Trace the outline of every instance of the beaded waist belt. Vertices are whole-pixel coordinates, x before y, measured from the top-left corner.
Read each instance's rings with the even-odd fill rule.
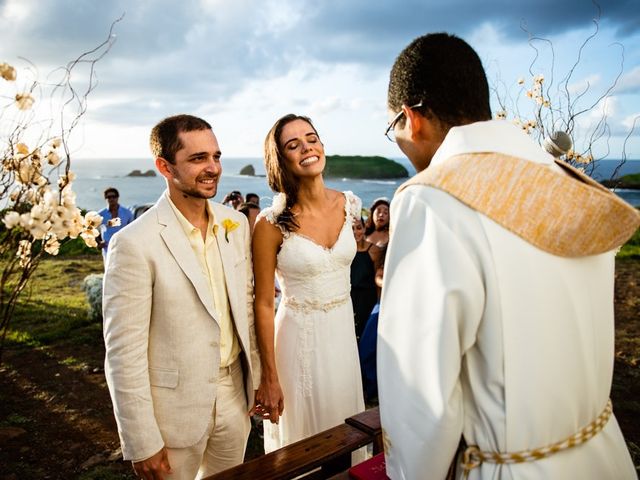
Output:
[[[470,446],[464,451],[462,463],[463,471],[463,478],[467,478],[470,471],[479,466],[484,462],[499,464],[512,464],[535,461],[552,455],[558,452],[569,449],[587,442],[604,428],[612,414],[612,404],[610,399],[609,399],[602,413],[591,423],[570,437],[564,440],[545,447],[513,453],[485,452],[481,451],[477,446]]]
[[[307,299],[298,299],[294,297],[286,297],[283,301],[286,306],[292,309],[307,313],[320,310],[325,312],[347,303],[350,299],[350,294],[349,293],[327,301],[322,301]]]

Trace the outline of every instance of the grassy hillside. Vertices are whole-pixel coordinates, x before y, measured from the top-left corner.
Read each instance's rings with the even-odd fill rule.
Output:
[[[636,189],[640,189],[640,173],[632,174],[626,175],[614,180],[606,180],[601,183],[608,188],[615,188]]]
[[[409,175],[407,169],[400,164],[392,160],[379,156],[350,156],[332,155],[327,157],[327,164],[324,171],[325,177],[330,178],[375,179],[382,179],[405,178]]]

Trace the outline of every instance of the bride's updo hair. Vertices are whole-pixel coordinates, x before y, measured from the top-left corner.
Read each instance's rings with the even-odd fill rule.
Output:
[[[310,118],[304,116],[292,114],[287,114],[276,121],[266,137],[264,147],[265,166],[267,175],[268,186],[274,191],[284,193],[286,197],[286,205],[284,209],[276,218],[276,223],[289,232],[296,231],[299,227],[291,210],[297,201],[298,195],[298,179],[287,168],[281,143],[281,136],[283,128],[289,123],[297,120],[301,120],[309,124],[317,136],[317,132]]]

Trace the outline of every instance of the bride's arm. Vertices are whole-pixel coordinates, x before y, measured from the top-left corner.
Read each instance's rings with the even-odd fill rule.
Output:
[[[262,368],[260,385],[255,397],[255,405],[250,412],[262,415],[273,423],[277,423],[284,408],[283,394],[279,382],[275,359],[274,344],[274,297],[275,287],[274,283],[277,253],[282,241],[282,234],[278,228],[271,224],[264,218],[260,218],[255,226],[252,241],[252,249],[255,285],[254,309],[256,332]]]

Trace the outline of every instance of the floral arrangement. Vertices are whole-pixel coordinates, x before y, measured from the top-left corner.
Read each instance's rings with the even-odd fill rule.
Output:
[[[89,317],[93,320],[98,321],[102,321],[102,292],[103,274],[90,274],[83,279],[82,289],[85,293],[89,307]]]
[[[498,106],[495,118],[511,121],[537,140],[540,145],[557,131],[566,133],[574,146],[560,158],[590,174],[595,167],[595,162],[608,157],[611,152],[610,143],[612,130],[609,124],[609,102],[624,71],[624,48],[618,44],[610,45],[609,48],[619,49],[620,67],[610,84],[599,91],[587,80],[582,83],[575,80],[583,57],[588,53],[588,46],[598,35],[600,16],[599,12],[593,20],[594,30],[578,48],[575,62],[569,64],[567,69],[559,75],[553,45],[549,40],[529,34],[529,44],[533,51],[533,59],[529,66],[530,81],[520,78],[510,86],[498,79],[491,86],[493,97]],[[618,168],[626,161],[626,146],[634,131],[640,116],[636,116],[630,124],[619,155],[615,155],[620,161]]]
[[[116,37],[111,33],[102,44],[62,67],[48,74],[46,82],[40,81],[34,66],[20,70],[5,62],[0,62],[0,205],[2,205],[0,231],[0,362],[4,342],[18,298],[45,254],[58,255],[62,242],[80,237],[89,247],[97,247],[98,228],[102,222],[102,217],[92,210],[83,215],[76,203],[76,195],[73,190],[75,175],[71,170],[70,134],[86,110],[88,95],[95,86],[95,65],[109,50]],[[74,81],[78,68],[88,68],[88,74],[77,75],[86,85],[79,85]]]

